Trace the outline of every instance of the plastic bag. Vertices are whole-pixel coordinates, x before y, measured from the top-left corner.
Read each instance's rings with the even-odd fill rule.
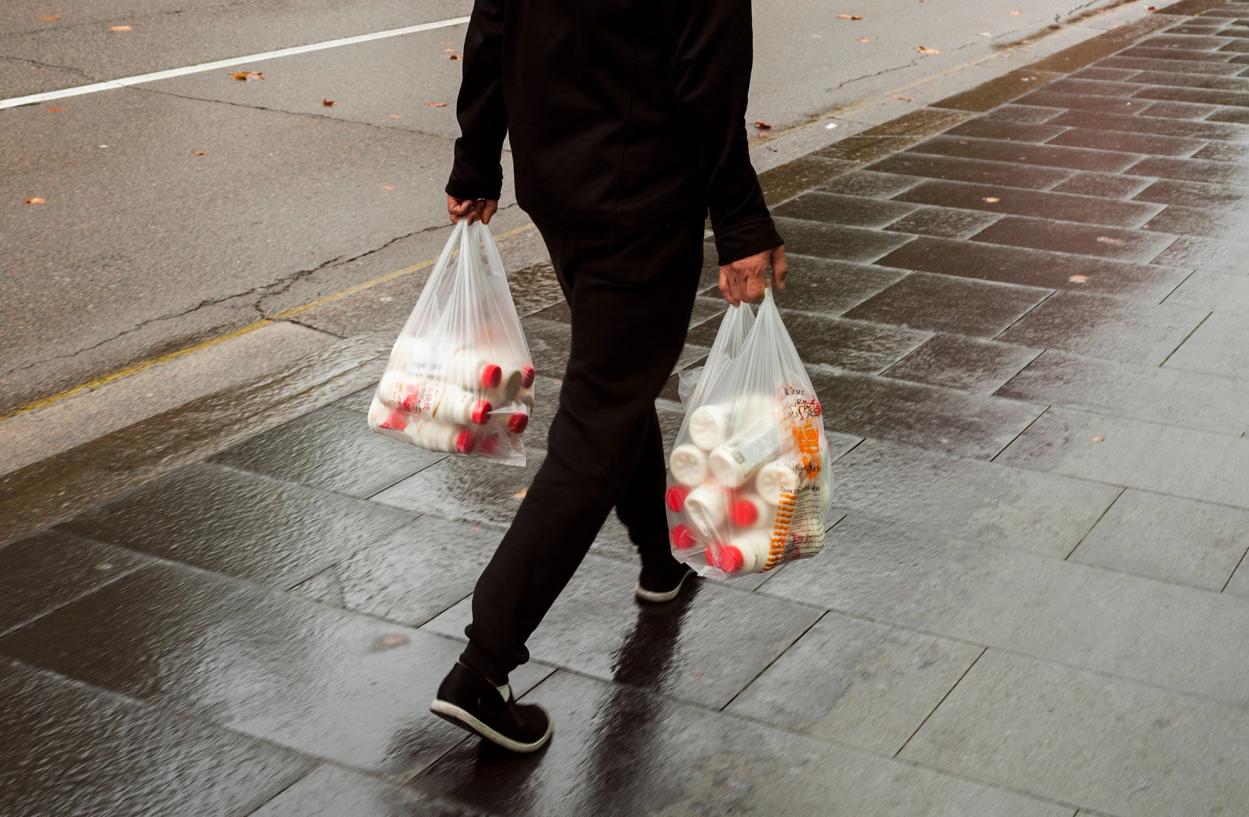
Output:
[[[460,222],[456,225],[395,344],[368,413],[370,429],[426,449],[483,458],[523,466],[525,459],[522,437],[532,411],[535,372],[496,245],[485,224]]]
[[[768,571],[787,561],[813,556],[823,547],[832,483],[820,402],[777,309],[770,287],[753,319],[748,305],[729,309],[686,405],[686,415],[669,460],[667,508],[673,556],[697,569],[701,575],[717,577]]]

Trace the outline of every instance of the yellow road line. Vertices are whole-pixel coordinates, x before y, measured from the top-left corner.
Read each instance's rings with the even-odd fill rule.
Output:
[[[25,413],[48,407],[79,394],[131,376],[147,369],[188,355],[250,333],[274,322],[282,320],[379,285],[431,267],[437,262],[437,255],[423,261],[385,273],[350,287],[322,296],[303,304],[280,311],[273,316],[164,354],[145,359],[80,383],[54,394],[38,399],[20,407],[5,415],[0,415],[0,422]],[[531,222],[494,236],[497,242],[534,228]]]

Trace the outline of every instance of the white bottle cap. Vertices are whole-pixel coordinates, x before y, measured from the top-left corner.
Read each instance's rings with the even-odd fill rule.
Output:
[[[729,427],[729,417],[728,412],[724,407],[716,405],[704,405],[695,410],[690,416],[688,431],[691,441],[705,451],[711,451],[719,446],[727,439]]]
[[[756,488],[760,497],[766,502],[772,505],[778,505],[784,492],[792,492],[798,487],[798,477],[793,465],[782,460],[778,460],[767,464],[761,468],[755,482]]]
[[[682,484],[691,487],[698,486],[706,480],[708,473],[708,464],[707,455],[695,445],[689,444],[684,444],[675,447],[670,458],[670,470],[674,478]]]
[[[712,536],[718,531],[722,531],[729,511],[729,498],[725,490],[715,484],[703,484],[691,491],[685,499],[684,512],[692,524],[705,535]]]

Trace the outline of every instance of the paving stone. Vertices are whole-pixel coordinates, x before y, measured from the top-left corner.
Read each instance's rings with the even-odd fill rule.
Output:
[[[1249,440],[1211,433],[1126,419],[1053,408],[1040,417],[997,459],[1002,463],[1249,509]]]
[[[948,131],[947,136],[997,140],[1015,142],[1038,143],[1046,142],[1064,132],[1064,128],[1048,125],[989,118],[985,117],[968,121]]]
[[[533,659],[601,678],[659,691],[676,698],[720,709],[729,702],[818,619],[822,611],[704,581],[669,605],[641,605],[633,598],[637,568],[592,555],[586,559],[527,644]],[[467,599],[426,625],[423,629],[460,638],[471,618],[471,602]]]
[[[296,587],[293,591],[333,606],[413,626],[419,626],[470,595],[477,579],[502,537],[499,528],[453,522],[427,514],[375,544],[330,567]]]
[[[1249,803],[1249,779],[1240,772],[1249,760],[1249,746],[1242,735],[1249,726],[1249,715],[1239,708],[989,650],[901,753],[904,758],[1048,798],[1079,803],[1118,814],[1163,817],[1179,814],[1219,814],[1231,804]]]
[[[1005,342],[1042,348],[1054,348],[1094,357],[1144,365],[1160,365],[1205,318],[1205,313],[1176,306],[1150,306],[1125,300],[1071,292],[1058,292],[997,338]]]
[[[981,112],[988,111],[1008,102],[1016,102],[1024,93],[1063,77],[1060,73],[1030,67],[1012,71],[964,92],[937,101],[934,106],[962,111]]]
[[[837,461],[834,468],[836,505],[840,508],[908,524],[934,527],[950,538],[1023,550],[1062,559],[1081,541],[1119,494],[1118,488],[927,452],[912,447],[868,440]]]
[[[1199,271],[1203,271],[1239,275],[1245,275],[1243,260],[1245,249],[1244,245],[1205,237],[1181,236],[1153,262],[1172,266],[1195,268]]]
[[[887,226],[885,230],[918,235],[927,235],[954,239],[965,238],[995,222],[999,216],[987,213],[982,213],[938,207],[921,207],[912,213]]]
[[[1187,74],[1208,74],[1230,76],[1235,75],[1238,69],[1230,63],[1223,61],[1196,60],[1188,61],[1170,58],[1166,59],[1148,58],[1116,55],[1103,60],[1100,65],[1116,68],[1144,71],[1171,71]]]
[[[1249,377],[1249,319],[1244,316],[1215,311],[1192,333],[1166,362],[1166,367],[1242,378]]]
[[[1229,162],[1237,162],[1242,163],[1249,159],[1249,146],[1222,142],[1211,142],[1194,154],[1192,158]]]
[[[1128,174],[1134,175],[1175,179],[1208,183],[1235,185],[1244,181],[1245,172],[1243,168],[1223,162],[1161,157],[1147,157],[1127,170]]]
[[[861,134],[842,139],[816,152],[817,156],[849,162],[862,163],[874,161],[903,149],[917,141],[918,136],[877,136]]]
[[[948,156],[985,161],[996,161],[1031,167],[1052,167],[1101,172],[1119,172],[1134,163],[1134,157],[1105,151],[1091,150],[1075,147],[1058,147],[958,137],[940,136],[921,143],[912,148],[907,152]]]
[[[376,389],[375,385],[370,385],[349,394],[331,404],[334,408],[359,414],[366,414]]]
[[[1249,93],[1241,91],[1235,91],[1212,89],[1153,86],[1145,86],[1137,95],[1137,99],[1148,99],[1178,101],[1208,104],[1234,106],[1249,106]]]
[[[1125,57],[1142,58],[1154,60],[1173,60],[1179,62],[1201,62],[1228,63],[1232,55],[1225,53],[1206,51],[1180,50],[1146,46],[1136,46],[1121,51],[1116,56]]]
[[[956,335],[939,334],[899,362],[884,372],[886,376],[975,393],[991,394],[1010,379],[1039,354],[1039,350]]]
[[[1070,195],[1062,193],[1020,190],[994,186],[961,184],[941,182],[929,182],[902,193],[899,198],[910,202],[985,211],[1000,214],[1010,214],[1121,227],[1138,227],[1161,211],[1157,205],[1126,201],[1113,202],[1082,195]]]
[[[486,812],[409,788],[402,788],[378,779],[327,764],[321,766],[267,804],[250,817],[416,817],[487,817]]]
[[[479,458],[452,457],[428,468],[372,497],[375,502],[420,513],[430,513],[447,519],[503,527],[508,526],[544,458],[543,451],[529,450],[525,468],[500,466]]]
[[[1230,210],[1221,212],[1207,209],[1188,208],[1172,205],[1145,226],[1146,230],[1193,236],[1206,236],[1240,243],[1249,242],[1249,238],[1245,234],[1245,228],[1249,226],[1249,213],[1242,210]]]
[[[535,368],[538,373],[561,379],[567,366],[571,338],[571,332],[569,324],[530,316],[521,320],[522,328]]]
[[[1094,66],[1076,72],[1070,75],[1071,79],[1078,80],[1092,80],[1116,82],[1128,82],[1140,71],[1129,69],[1121,69],[1109,67]],[[1065,81],[1059,81],[1055,86],[1061,85]]]
[[[887,756],[894,756],[981,653],[979,647],[829,613],[736,698],[726,711],[822,739],[829,739]]]
[[[1249,141],[1249,129],[1237,125],[1206,121],[1192,121],[1158,117],[1134,116],[1129,113],[1106,113],[1091,111],[1068,111],[1051,120],[1053,124],[1073,127],[1203,139],[1215,139],[1243,143]]]
[[[776,216],[862,227],[882,227],[906,215],[916,209],[913,205],[887,200],[837,195],[815,191],[791,200],[772,211]]]
[[[1097,258],[996,245],[920,237],[907,246],[882,258],[879,263],[884,266],[1049,289],[1076,289],[1159,302],[1187,277],[1189,270],[1155,265],[1144,265]]]
[[[1143,179],[1109,174],[1091,173],[1079,173],[1056,186],[1052,190],[1059,192],[1098,197],[1105,199],[1127,199],[1147,186],[1149,182]]]
[[[288,588],[412,520],[410,513],[212,464],[197,464],[172,472],[97,508],[76,516],[59,526],[79,535],[227,574]]]
[[[870,263],[912,239],[907,236],[867,229],[778,217],[775,221],[777,228],[785,238],[787,252],[850,262]]]
[[[1237,436],[1249,429],[1249,383],[1227,378],[1151,366],[1139,367],[1047,350],[998,390],[998,395],[1036,402]]]
[[[540,758],[484,752],[465,743],[415,782],[423,788],[514,817],[544,817],[567,814],[630,817],[645,814],[730,814],[745,817],[966,817],[1070,817],[1071,809],[804,737],[634,690],[559,672],[527,698],[548,708],[562,731]]]
[[[911,177],[889,173],[879,173],[865,170],[849,173],[831,181],[819,189],[825,192],[856,196],[889,198],[923,181],[921,177]]]
[[[961,182],[1038,190],[1047,188],[1071,176],[1069,170],[1030,166],[1022,167],[1008,163],[911,153],[895,155],[869,166],[869,170]],[[914,200],[902,195],[901,200],[908,201]]]
[[[1097,225],[1085,225],[1013,216],[1002,219],[972,237],[974,241],[1142,262],[1151,261],[1176,239],[1175,235],[1157,235]],[[1159,225],[1159,232],[1165,232],[1165,225]]]
[[[1248,559],[1241,563],[1224,589],[1224,593],[1234,597],[1249,600],[1249,567],[1245,567]]]
[[[1249,511],[1129,489],[1125,491],[1069,558],[1074,561],[1170,582],[1221,591],[1249,549]]]
[[[1208,36],[1159,35],[1139,41],[1142,47],[1192,50],[1203,51],[1214,51],[1230,42],[1229,38]]]
[[[1180,306],[1211,311],[1216,310],[1244,315],[1249,314],[1249,276],[1231,275],[1207,272],[1199,270],[1184,282],[1166,299],[1165,303]]]
[[[1134,81],[1149,86],[1210,89],[1249,92],[1249,80],[1244,77],[1209,74],[1187,74],[1163,70],[1141,72]]]
[[[356,497],[367,497],[444,458],[445,454],[427,451],[374,433],[368,427],[366,414],[325,407],[257,436],[213,458],[214,462]]]
[[[14,817],[80,817],[114,815],[213,815],[243,817],[307,773],[313,761],[274,747],[94,689],[19,664],[0,661],[0,753],[6,766],[0,776],[0,813]]]
[[[395,775],[409,774],[426,766],[462,739],[462,731],[428,715],[427,707],[441,679],[461,649],[455,642],[235,581],[175,566],[155,565],[140,570],[0,640],[0,652],[116,692],[189,713],[237,731],[357,767]],[[511,678],[518,694],[538,681],[548,670],[532,665]]]
[[[789,268],[785,289],[774,293],[778,304],[788,312],[801,311],[830,316],[839,315],[892,285],[905,276],[906,272],[886,269],[875,266],[801,256],[792,256],[788,258]]]
[[[851,513],[834,528],[822,557],[802,563],[803,570],[782,570],[757,592],[816,604],[859,617],[1095,671],[1202,695],[1242,706],[1249,700],[1249,658],[1242,648],[1249,633],[1249,602],[1222,594],[1166,583],[992,545],[959,543],[939,527],[906,527]]]
[[[1047,297],[1050,290],[983,282],[947,276],[914,273],[849,311],[845,317],[928,330],[950,332],[968,335],[994,336],[1009,326]]]
[[[990,120],[1036,124],[1046,123],[1058,116],[1060,112],[1051,108],[1014,104],[1006,104],[985,113],[982,118]]]
[[[1249,198],[1249,194],[1242,188],[1198,182],[1164,179],[1152,183],[1135,196],[1138,200],[1170,205],[1179,205],[1202,208],[1212,208],[1235,207],[1243,210]]]
[[[1161,101],[1151,104],[1137,113],[1146,116],[1198,120],[1203,119],[1220,110],[1214,106],[1191,103]]]
[[[1047,89],[1042,89],[1020,98],[1022,104],[1063,109],[1069,111],[1075,111],[1131,115],[1148,103],[1143,100],[1134,98],[1095,96],[1052,92]],[[1052,124],[1066,124],[1056,119]]]
[[[1207,120],[1211,122],[1220,122],[1231,123],[1239,125],[1249,125],[1249,111],[1244,108],[1221,108],[1215,113],[1210,115]],[[1246,76],[1243,72],[1240,76]]]
[[[813,383],[822,401],[826,428],[831,431],[861,437],[875,437],[979,459],[991,459],[1039,414],[1041,408],[1011,401],[984,397],[923,385],[844,372],[838,373],[810,370]]]
[[[5,632],[118,578],[150,561],[136,553],[80,538],[61,531],[49,530],[0,547],[0,634]]]
[[[1051,140],[1049,144],[1062,145],[1128,153],[1183,157],[1192,155],[1208,143],[1203,140],[1130,133],[1122,131],[1102,131],[1080,128],[1072,128]]]

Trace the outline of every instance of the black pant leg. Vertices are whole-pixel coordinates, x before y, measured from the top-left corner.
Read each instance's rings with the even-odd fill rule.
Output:
[[[659,565],[672,558],[668,540],[667,519],[663,503],[666,487],[666,463],[663,448],[662,434],[657,413],[652,408],[645,437],[634,469],[617,502],[616,509],[617,516],[628,531],[643,563]]]
[[[468,646],[461,659],[498,682],[529,657],[524,644],[580,564],[611,509],[619,501],[644,451],[653,456],[656,448],[646,446],[654,419],[654,402],[676,362],[684,342],[701,268],[703,224],[693,223],[658,232],[611,239],[589,239],[565,235],[559,238],[562,276],[572,290],[572,343],[558,410],[551,426],[547,455],[502,542],[475,587]]]

